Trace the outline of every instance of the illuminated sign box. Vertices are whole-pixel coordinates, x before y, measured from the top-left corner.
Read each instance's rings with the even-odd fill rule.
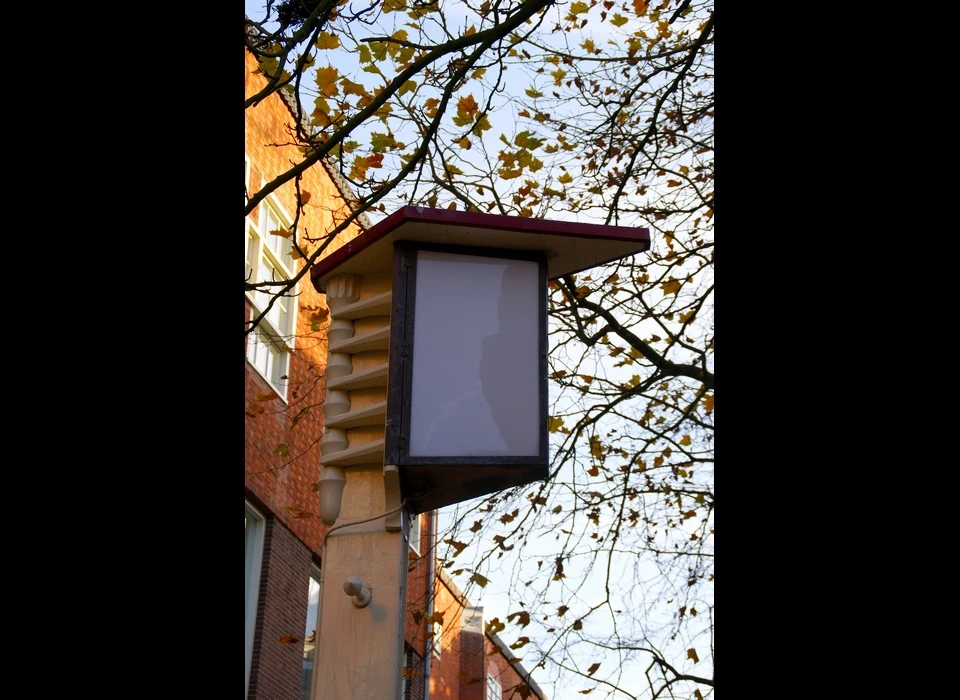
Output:
[[[405,242],[396,244],[392,318],[402,321],[391,326],[390,394],[388,400],[385,463],[399,465],[404,497],[428,511],[437,499],[454,502],[547,477],[549,459],[547,447],[546,264],[543,254],[457,247],[442,247]]]
[[[422,512],[546,478],[549,472],[547,429],[547,281],[649,249],[648,229],[607,226],[413,207],[404,207],[317,263],[312,271],[312,280],[320,292],[335,274],[366,275],[389,269],[392,273],[389,361],[383,464],[398,466],[402,496],[410,513]]]

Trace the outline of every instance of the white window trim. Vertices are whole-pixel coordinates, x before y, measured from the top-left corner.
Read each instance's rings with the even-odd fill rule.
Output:
[[[245,501],[245,509],[248,522],[248,529],[245,556],[246,563],[245,580],[246,599],[245,604],[245,698],[249,691],[252,655],[257,614],[265,528],[265,517],[249,503]]]
[[[245,204],[249,197],[249,189],[250,167],[250,159],[245,155]]]
[[[420,514],[412,514],[410,517],[407,532],[408,544],[410,549],[420,557],[421,551],[421,535]]]
[[[436,659],[441,659],[441,644],[443,629],[442,623],[434,620],[433,626],[432,653]]]
[[[247,336],[247,360],[273,388],[283,401],[287,400],[287,381],[281,378],[289,374],[290,354],[295,348],[297,319],[299,311],[297,286],[283,298],[288,308],[284,318],[286,328],[277,328],[276,323],[280,300],[274,302],[270,316],[265,317],[259,322],[258,327]],[[283,226],[289,226],[292,220],[276,198],[271,193],[258,206],[258,220],[256,224],[249,216],[245,221],[245,270],[252,261],[257,265],[258,279],[263,280],[267,277],[262,273],[267,266],[282,278],[291,278],[296,272],[296,263],[292,258],[285,262],[267,245],[266,212],[269,207]],[[247,291],[246,296],[252,307],[254,316],[258,315],[266,306],[271,296],[270,292],[257,292]],[[267,353],[262,366],[256,360],[260,352]],[[275,362],[280,362],[274,372],[267,371]],[[251,251],[251,238],[256,249]]]
[[[308,616],[305,622],[304,653],[304,661],[306,660],[307,630],[312,627],[314,634],[314,638],[312,642],[314,651],[313,662],[313,667],[310,680],[310,686],[307,690],[307,698],[313,698],[316,684],[317,672],[317,655],[316,650],[318,646],[320,602],[323,592],[321,586],[318,595],[318,600],[315,617],[312,625],[310,625],[309,612],[309,598],[308,601]],[[321,570],[317,565],[311,562],[309,576],[310,580],[316,581],[319,587],[321,585]]]
[[[496,676],[495,677],[489,669],[486,674],[486,679],[484,697],[485,700],[502,700],[502,688]]]

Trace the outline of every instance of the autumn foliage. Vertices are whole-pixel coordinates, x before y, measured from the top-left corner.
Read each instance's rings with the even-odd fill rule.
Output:
[[[713,0],[616,1],[490,0],[450,3],[404,0],[361,3],[292,0],[246,20],[246,46],[256,57],[266,87],[244,103],[248,109],[276,90],[286,92],[304,117],[292,139],[302,144],[300,161],[245,200],[245,216],[268,194],[322,160],[339,173],[357,197],[355,210],[301,253],[309,268],[335,236],[363,215],[374,221],[407,204],[529,217],[649,227],[651,251],[549,283],[552,479],[450,508],[437,556],[466,589],[510,592],[510,611],[487,622],[515,647],[525,666],[566,692],[609,698],[706,697],[713,693],[713,507],[714,503],[713,138]],[[283,290],[283,284],[249,279],[248,288]]]

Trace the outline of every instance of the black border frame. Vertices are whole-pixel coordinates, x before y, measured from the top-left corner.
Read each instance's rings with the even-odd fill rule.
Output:
[[[440,465],[489,466],[549,466],[548,416],[547,299],[547,269],[546,256],[540,252],[403,241],[396,241],[394,246],[393,292],[391,315],[389,378],[385,440],[385,463],[400,466]],[[416,277],[417,255],[421,251],[427,251],[484,257],[532,261],[538,263],[539,283],[539,356],[540,378],[539,420],[540,430],[538,455],[508,456],[447,456],[413,457],[409,453],[409,432],[412,386],[412,359],[414,348],[414,326],[416,302]]]

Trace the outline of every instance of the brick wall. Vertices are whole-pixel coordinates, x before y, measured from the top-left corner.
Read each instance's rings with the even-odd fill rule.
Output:
[[[250,700],[297,700],[300,696],[300,683],[303,653],[303,636],[306,617],[311,555],[309,550],[281,523],[275,519],[268,519],[266,524],[257,619],[257,633],[254,640],[251,670]],[[290,635],[301,639],[296,643],[279,643],[280,638]]]
[[[311,320],[314,314],[325,315],[327,311],[324,295],[317,293],[307,275],[298,285],[297,339],[288,374],[290,386],[286,403],[278,397],[252,366],[245,362],[245,486],[271,514],[282,522],[319,556],[325,528],[317,517],[297,517],[316,513],[319,503],[317,494],[312,487],[319,479],[320,441],[323,425],[321,410],[324,393],[324,369],[326,361],[326,322],[321,322],[319,330],[311,330]],[[301,158],[288,127],[294,122],[289,106],[277,95],[272,95],[256,106],[245,110],[245,154],[250,162],[248,191],[251,195]],[[311,195],[298,225],[301,246],[316,246],[309,239],[322,237],[348,214],[348,205],[324,166],[320,163],[304,172],[299,187]],[[262,77],[253,73],[257,61],[245,50],[245,96],[252,96],[263,85]],[[277,203],[291,216],[296,212],[296,187],[291,181],[275,193]],[[359,228],[354,227],[328,248],[329,253],[360,232]],[[277,453],[279,445],[287,445],[287,456]],[[260,206],[250,214],[253,221],[258,219]],[[249,302],[245,306],[245,320],[250,318]]]

